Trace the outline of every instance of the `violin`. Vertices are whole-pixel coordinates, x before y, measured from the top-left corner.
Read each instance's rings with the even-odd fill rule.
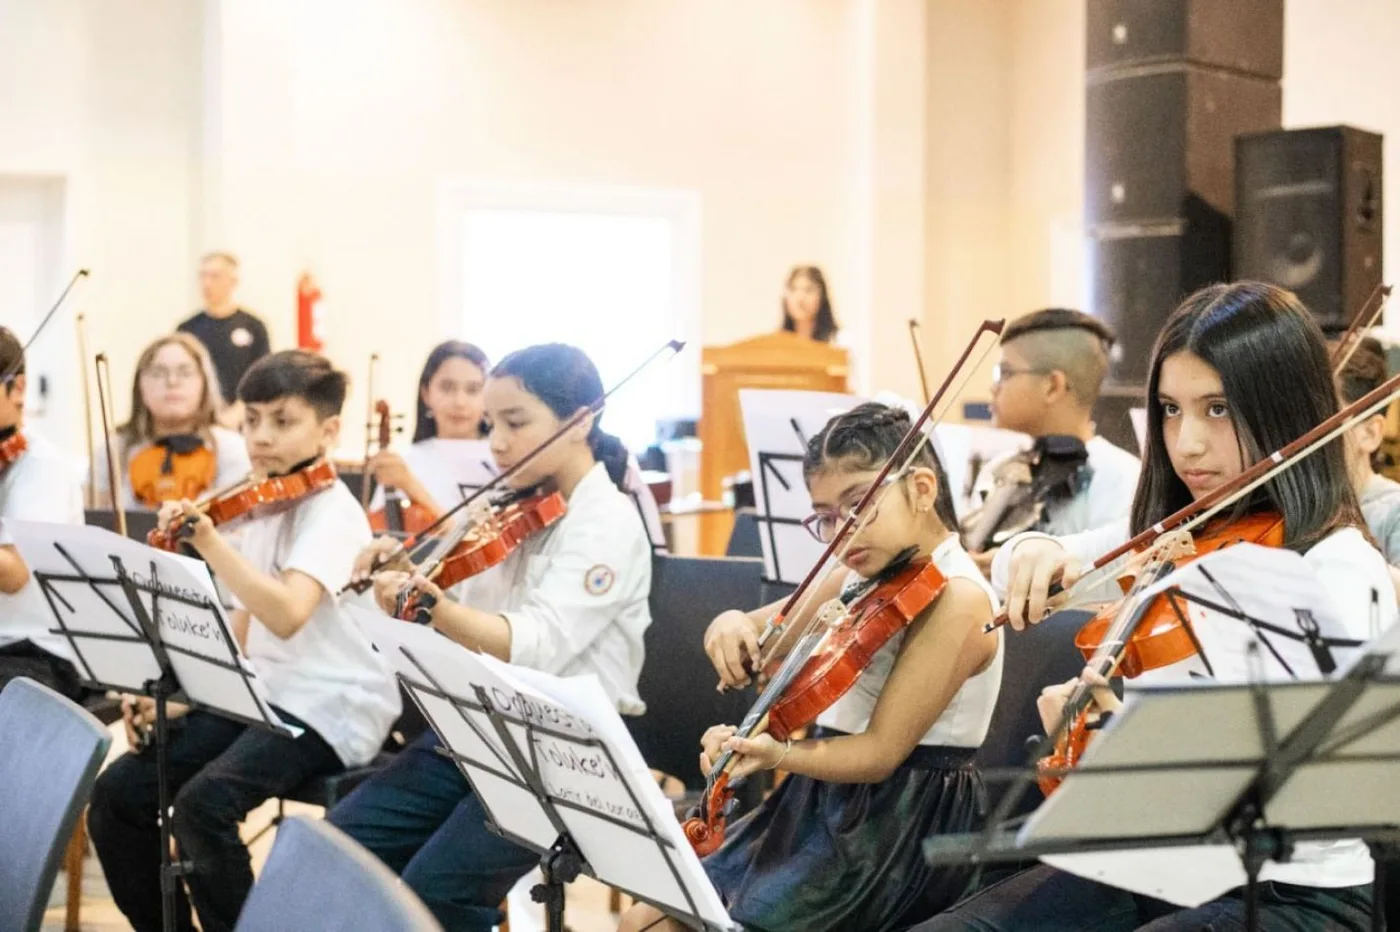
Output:
[[[250,478],[196,504],[196,509],[211,519],[216,526],[228,523],[266,505],[291,502],[331,487],[339,479],[335,468],[328,460],[318,458],[286,474],[259,479]],[[177,552],[180,540],[191,533],[189,518],[173,521],[167,528],[155,528],[148,534],[147,543],[156,549]]]
[[[377,533],[387,532],[396,536],[407,534],[417,535],[436,522],[437,515],[433,510],[419,503],[405,501],[396,487],[383,485],[384,507],[369,513],[370,528]],[[378,419],[377,436],[378,451],[382,452],[389,448],[392,429],[392,415],[388,402],[381,399],[375,403],[375,413]]]
[[[828,609],[823,618],[827,632],[799,666],[790,666],[771,673],[767,689],[747,714],[739,730],[746,735],[766,731],[779,741],[788,740],[794,733],[809,726],[851,689],[879,650],[938,599],[948,582],[936,566],[925,558],[915,561],[905,558],[839,600],[845,609],[837,618]],[[701,809],[682,825],[687,838],[699,856],[711,854],[723,843],[726,814],[733,796],[728,770],[735,753],[727,750],[716,760]]]
[[[0,471],[5,470],[21,457],[27,449],[27,442],[23,434],[15,427],[10,427],[7,432],[0,431],[6,434],[0,442]]]
[[[1189,659],[1202,653],[1189,616],[1168,592],[1157,595],[1143,607],[1131,604],[1133,590],[1141,588],[1142,576],[1119,577],[1127,595],[1123,601],[1111,603],[1084,625],[1076,635],[1075,643],[1090,665],[1106,676],[1116,672],[1130,679]],[[1206,526],[1201,533],[1171,532],[1155,544],[1148,576],[1155,580],[1203,556],[1243,542],[1278,548],[1285,544],[1284,521],[1280,514],[1268,510],[1251,513],[1236,520],[1219,520]],[[1077,765],[1088,743],[1092,730],[1086,695],[1077,704],[1083,705],[1055,741],[1053,751],[1037,763],[1039,787],[1047,796],[1057,788],[1065,772]]]
[[[420,573],[440,588],[446,589],[501,563],[526,540],[556,523],[566,513],[566,501],[560,492],[535,493],[509,493],[464,520],[458,530],[444,540],[420,569]],[[405,590],[399,597],[394,616],[426,625],[432,604],[424,593]]]
[[[737,736],[747,738],[765,731],[782,741],[814,720],[849,691],[882,647],[937,600],[946,587],[946,578],[927,558],[915,559],[913,549],[902,553],[876,576],[808,616],[801,635],[780,664],[762,661],[761,653],[776,635],[781,644],[790,613],[799,618],[817,590],[814,585],[831,558],[840,559],[875,512],[876,499],[895,486],[887,480],[907,472],[926,439],[923,430],[985,332],[1000,334],[1004,321],[986,321],[981,325],[945,379],[850,512],[804,580],[767,624],[759,637],[757,663],[769,684],[738,728]],[[736,762],[735,752],[725,751],[706,775],[706,789],[682,827],[695,852],[704,857],[722,845],[734,792],[730,774]]]
[[[128,472],[136,500],[149,507],[156,508],[166,501],[198,498],[214,485],[217,472],[217,454],[199,434],[181,434],[159,438],[132,457]]]
[[[1021,532],[1042,529],[1046,508],[1052,503],[1069,499],[1086,487],[1089,480],[1088,452],[1082,440],[1074,436],[1050,435],[1037,439],[1031,448],[1007,459],[994,468],[994,488],[981,505],[963,521],[964,542],[969,552],[978,553],[1000,545]]]

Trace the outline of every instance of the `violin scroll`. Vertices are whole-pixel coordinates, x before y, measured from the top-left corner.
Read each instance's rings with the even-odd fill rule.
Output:
[[[727,773],[721,772],[712,783],[698,805],[691,812],[681,827],[686,838],[698,856],[703,857],[713,853],[722,845],[725,837],[728,816],[734,805],[734,792]]]

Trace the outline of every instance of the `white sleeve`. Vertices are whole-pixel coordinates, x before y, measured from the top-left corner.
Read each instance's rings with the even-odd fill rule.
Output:
[[[283,570],[297,570],[316,580],[331,597],[348,583],[356,556],[372,539],[366,516],[343,487],[337,486],[318,495],[302,504],[296,517],[296,527],[290,550],[282,566]]]
[[[1139,478],[1140,462],[1125,455],[1112,457],[1108,462],[1108,468],[1095,471],[1090,481],[1087,497],[1089,506],[1088,513],[1088,527],[1096,528],[1129,518]]]
[[[1056,537],[1037,532],[1028,532],[1015,536],[998,550],[993,561],[991,571],[991,583],[1000,598],[1004,599],[1009,581],[1009,569],[1014,550],[1019,544],[1032,539],[1052,539],[1070,554],[1087,564],[1130,539],[1128,522],[1125,518],[1103,526],[1074,534]]]
[[[593,526],[579,528],[557,553],[528,558],[547,561],[548,568],[538,586],[534,587],[520,607],[502,613],[512,628],[510,662],[556,675],[585,650],[630,604],[646,599],[650,588],[650,550],[638,521],[635,533],[619,533],[617,527]]]
[[[1312,547],[1303,557],[1313,567],[1350,636],[1367,641],[1392,626],[1397,621],[1397,607],[1394,590],[1384,558],[1354,527],[1333,533]],[[1373,604],[1373,591],[1378,597]]]
[[[69,463],[49,459],[42,462],[22,463],[26,468],[13,485],[4,505],[4,517],[9,520],[67,524],[82,524],[81,486]]]

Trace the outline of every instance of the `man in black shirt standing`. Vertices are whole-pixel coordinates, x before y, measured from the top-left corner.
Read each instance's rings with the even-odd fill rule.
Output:
[[[206,254],[201,261],[199,276],[205,308],[179,325],[178,330],[192,334],[208,349],[216,370],[225,402],[232,405],[235,399],[237,385],[251,364],[271,352],[266,327],[260,319],[237,305],[233,297],[238,281],[238,261],[231,255],[222,251]]]

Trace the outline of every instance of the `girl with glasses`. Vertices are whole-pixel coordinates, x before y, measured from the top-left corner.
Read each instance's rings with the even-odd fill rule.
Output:
[[[733,778],[780,767],[791,775],[755,810],[729,827],[726,842],[703,862],[735,921],[753,929],[878,930],[902,928],[935,914],[961,896],[972,869],[928,867],[921,856],[920,842],[932,833],[972,831],[984,809],[984,789],[972,760],[987,731],[1001,681],[1001,639],[981,630],[997,610],[997,599],[958,539],[951,495],[941,465],[926,444],[908,469],[898,472],[876,498],[836,569],[819,585],[811,611],[839,596],[845,587],[879,575],[899,559],[929,558],[948,581],[940,597],[880,650],[850,691],[827,710],[805,740],[780,742],[767,734],[741,740],[730,725],[715,726],[704,735],[700,766],[706,772],[724,749],[738,754]],[[910,417],[900,409],[869,402],[833,419],[809,443],[803,469],[816,513],[806,524],[816,535],[829,541],[908,431]],[[757,637],[778,603],[750,613],[725,612],[709,626],[705,646],[723,685],[747,685],[758,656]],[[639,904],[624,917],[621,929],[682,928],[650,906]],[[800,631],[806,618],[798,612],[790,628]]]
[[[116,430],[124,507],[153,510],[166,500],[195,499],[209,491],[224,488],[246,477],[251,468],[242,436],[216,422],[224,406],[208,351],[194,336],[177,332],[160,338],[148,345],[139,357],[133,382],[130,418]],[[94,498],[100,508],[112,505],[104,446],[99,444],[94,475]]]

